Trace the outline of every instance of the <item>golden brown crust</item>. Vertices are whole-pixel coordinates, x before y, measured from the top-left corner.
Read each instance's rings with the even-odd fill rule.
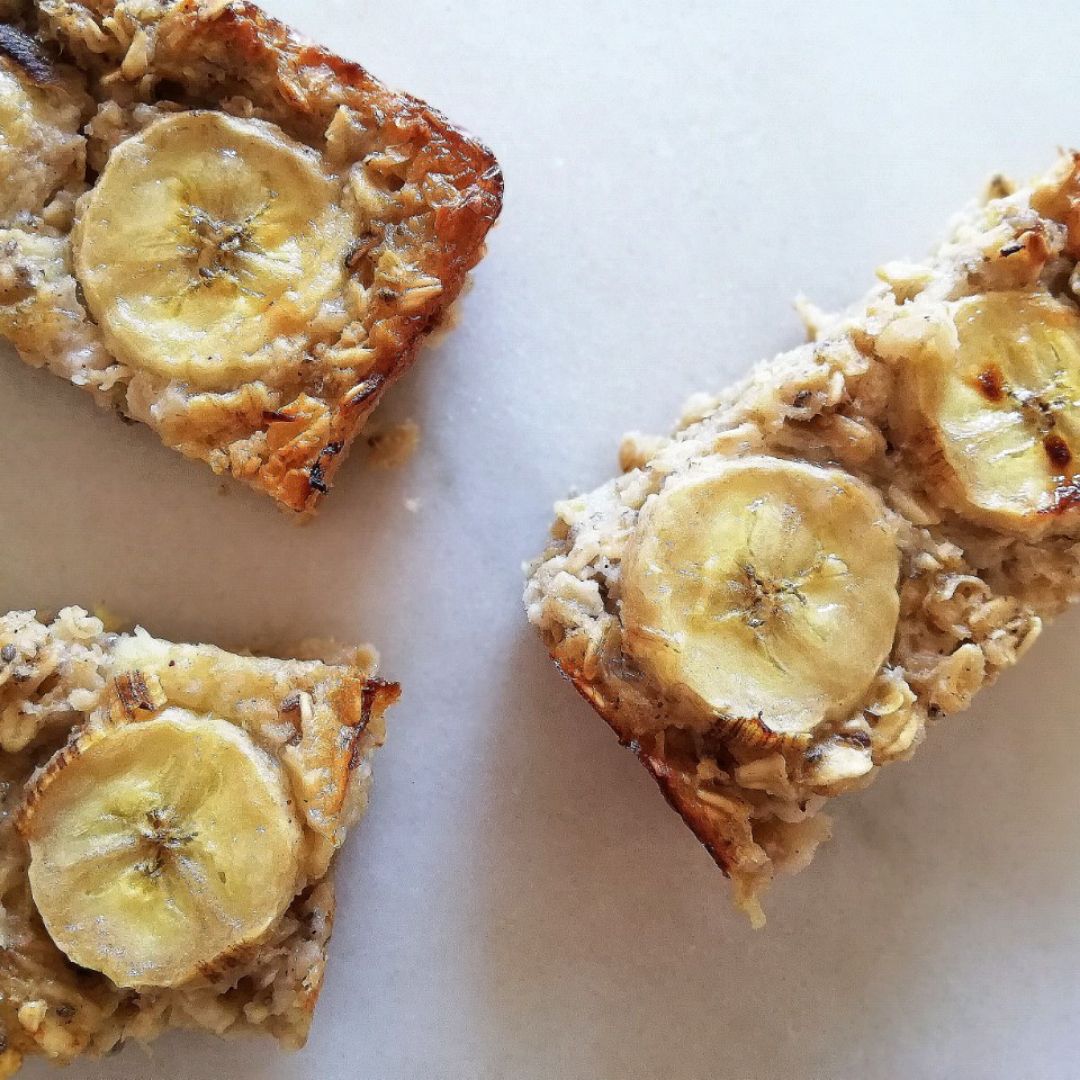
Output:
[[[619,711],[618,704],[607,699],[602,686],[592,681],[574,663],[552,651],[551,656],[562,673],[614,731],[622,745],[630,748],[658,785],[666,800],[700,841],[726,876],[730,876],[737,864],[736,849],[729,835],[730,815],[721,814],[701,800],[699,784],[667,757],[662,749],[635,736],[626,725],[626,716]]]
[[[199,0],[187,0],[161,29],[166,46],[175,34],[177,57],[202,55],[208,44],[226,48],[247,90],[258,85],[248,72],[271,76],[269,85],[315,138],[328,126],[339,103],[362,110],[385,109],[387,125],[403,143],[419,148],[408,167],[413,176],[437,174],[450,180],[463,197],[459,203],[440,207],[433,215],[433,240],[420,261],[421,270],[442,281],[442,293],[415,312],[395,315],[392,300],[377,298],[387,309],[372,327],[370,338],[376,362],[364,381],[347,392],[334,408],[315,417],[260,467],[257,484],[293,510],[309,512],[329,489],[351,443],[385,393],[415,362],[419,346],[460,292],[467,274],[482,258],[485,236],[500,215],[503,193],[503,174],[493,154],[421,100],[390,91],[358,64],[340,58],[319,45],[303,42],[287,27],[250,3],[235,2],[207,17]],[[266,88],[251,99],[262,105]]]
[[[1080,152],[1071,151],[1062,158],[1057,169],[1053,171],[1047,179],[1036,187],[1031,200],[1033,207],[1046,217],[1051,218],[1066,226],[1067,238],[1064,250],[1066,254],[1074,258],[1080,258]]]

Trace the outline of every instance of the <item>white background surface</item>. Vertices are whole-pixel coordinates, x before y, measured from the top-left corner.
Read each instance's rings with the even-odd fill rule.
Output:
[[[393,83],[425,97],[493,145],[507,174],[506,212],[464,307],[464,324],[393,395],[376,423],[412,415],[425,429],[422,450],[403,470],[373,471],[354,455],[315,525],[296,530],[268,502],[163,449],[148,431],[122,426],[55,378],[0,358],[0,608],[103,602],[166,637],[234,643],[318,634],[375,641],[406,692],[377,765],[373,807],[339,862],[339,912],[327,982],[306,1051],[287,1057],[266,1041],[177,1035],[72,1073],[115,1080],[490,1078],[1054,1078],[1080,1075],[1080,894],[1076,618],[1065,618],[969,714],[938,727],[916,761],[887,770],[873,789],[840,806],[835,839],[799,879],[784,879],[768,898],[769,928],[755,934],[730,907],[724,881],[640,768],[553,670],[520,614],[520,562],[542,547],[553,499],[608,477],[625,428],[665,429],[690,391],[715,387],[801,337],[789,301],[800,289],[827,307],[857,298],[881,260],[925,251],[994,168],[1025,176],[1049,164],[1057,145],[1080,142],[1070,5],[645,2],[268,0],[268,8]]]

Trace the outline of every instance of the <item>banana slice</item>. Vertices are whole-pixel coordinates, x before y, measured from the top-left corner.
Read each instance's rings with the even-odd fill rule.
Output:
[[[928,432],[916,430],[916,446],[928,436],[939,457],[947,499],[960,511],[997,528],[1037,534],[1075,527],[1080,494],[1076,473],[1080,442],[1080,314],[1074,306],[1046,295],[1002,291],[961,301],[953,312],[960,346],[950,361],[927,353],[914,363],[919,411]]]
[[[81,120],[78,94],[66,76],[59,76],[42,85],[35,85],[21,67],[4,57],[0,48],[0,210],[0,221],[11,222],[24,213],[38,214],[57,189],[81,175],[82,140],[77,133]],[[14,33],[0,23],[0,35]]]
[[[803,740],[821,723],[847,715],[862,699],[890,650],[898,617],[898,548],[882,502],[872,489],[842,471],[778,459],[756,457],[723,461],[668,486],[644,512],[623,564],[622,614],[629,652],[664,688],[682,688],[748,743],[766,743],[779,737]]]
[[[263,934],[291,901],[295,890],[301,833],[281,768],[236,724],[170,707],[149,720],[93,730],[52,758],[31,790],[17,823],[30,848],[29,878],[34,901],[54,942],[74,963],[105,973],[116,985],[169,987],[184,983]]]
[[[115,148],[95,188],[81,201],[74,234],[75,269],[91,311],[116,356],[130,366],[210,388],[257,378],[276,358],[268,345],[277,338],[303,333],[322,302],[343,284],[345,255],[352,230],[349,215],[339,206],[340,185],[325,173],[313,151],[294,142],[270,124],[209,111],[195,111],[163,117]]]
[[[37,109],[14,64],[0,56],[0,166],[3,176],[8,177],[15,174],[20,154],[25,152],[32,143],[32,127]]]

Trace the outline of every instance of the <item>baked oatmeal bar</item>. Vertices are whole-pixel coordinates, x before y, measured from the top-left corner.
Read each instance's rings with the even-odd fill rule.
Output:
[[[235,655],[210,646],[170,644],[144,632],[112,633],[81,609],[69,607],[48,623],[31,612],[13,612],[0,618],[0,1074],[12,1076],[26,1055],[42,1054],[58,1063],[109,1052],[128,1039],[146,1042],[170,1027],[199,1028],[216,1033],[265,1032],[292,1048],[303,1046],[321,986],[334,913],[332,858],[367,805],[373,754],[384,738],[384,713],[399,689],[374,677],[375,656],[368,648],[341,652],[335,663]]]
[[[0,237],[0,330],[29,364],[49,369],[92,394],[98,402],[152,427],[166,444],[270,495],[291,512],[310,513],[328,490],[351,442],[388,387],[410,367],[424,338],[443,322],[502,207],[502,175],[492,154],[423,102],[385,87],[360,67],[303,40],[247,2],[214,0],[0,0]]]
[[[808,312],[812,341],[756,368],[742,383],[714,397],[695,399],[670,438],[626,437],[619,457],[624,474],[588,494],[558,503],[549,547],[531,567],[525,597],[528,615],[563,672],[639,758],[733,883],[736,901],[757,925],[764,921],[759,898],[777,871],[804,867],[830,828],[822,807],[834,796],[865,787],[884,764],[911,756],[931,720],[959,711],[1031,646],[1044,621],[1076,598],[1080,581],[1080,307],[1080,156],[1068,156],[1046,177],[1019,191],[1003,180],[953,222],[946,243],[926,262],[887,264],[865,302],[837,317]]]

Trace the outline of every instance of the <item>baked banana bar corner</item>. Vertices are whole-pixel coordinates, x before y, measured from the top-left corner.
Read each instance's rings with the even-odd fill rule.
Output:
[[[147,1042],[170,1027],[198,1028],[221,1035],[261,1031],[294,1049],[304,1044],[322,983],[334,913],[331,867],[336,852],[367,806],[373,754],[384,739],[384,712],[398,697],[398,686],[376,679],[371,649],[340,650],[331,662],[236,655],[211,646],[171,644],[143,632],[113,633],[80,608],[67,608],[47,623],[28,611],[0,616],[0,1077],[11,1076],[28,1055],[42,1055],[59,1064],[112,1051],[128,1040]],[[298,651],[306,655],[332,647],[312,642]]]
[[[385,392],[412,365],[423,339],[441,324],[484,250],[485,237],[502,208],[502,175],[492,154],[421,101],[386,88],[361,68],[299,38],[243,0],[0,0],[0,330],[29,365],[47,368],[125,416],[150,426],[166,444],[266,493],[291,512],[311,514],[329,489],[351,442]]]
[[[695,398],[671,437],[627,436],[621,451],[622,475],[587,494],[558,503],[549,548],[529,567],[526,610],[559,667],[637,756],[734,884],[735,899],[757,925],[765,921],[759,899],[777,871],[801,869],[830,830],[822,809],[833,797],[867,786],[882,766],[911,756],[931,721],[968,707],[975,693],[1023,656],[1045,621],[1078,597],[1080,570],[1080,156],[1069,155],[1034,185],[1016,190],[1004,179],[954,221],[948,240],[925,262],[887,264],[866,300],[835,318],[807,310],[812,341],[761,366],[720,396]]]

